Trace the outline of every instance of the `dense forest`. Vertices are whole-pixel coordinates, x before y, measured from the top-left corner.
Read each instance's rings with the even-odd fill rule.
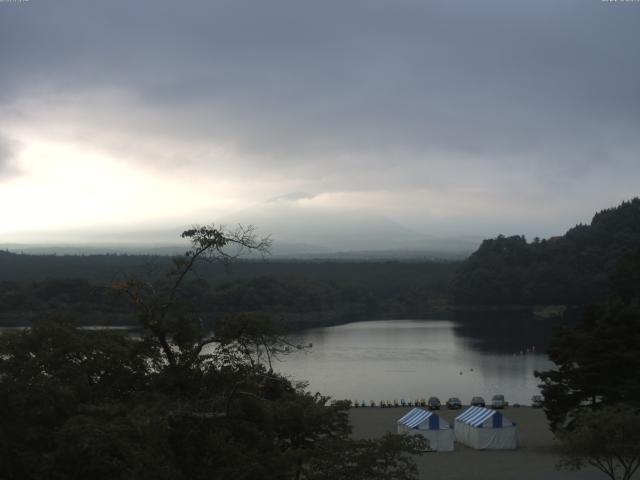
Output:
[[[55,318],[34,321],[32,328],[0,334],[0,478],[4,480],[80,479],[201,480],[207,479],[272,480],[417,480],[418,470],[412,456],[424,451],[428,444],[419,436],[386,435],[378,439],[353,440],[348,416],[349,402],[328,403],[330,398],[304,391],[304,384],[294,383],[274,371],[271,362],[275,355],[285,355],[292,349],[305,348],[292,345],[280,329],[264,315],[232,314],[218,321],[214,332],[200,321],[201,306],[193,301],[193,286],[188,280],[195,276],[197,264],[222,258],[221,248],[231,242],[256,251],[265,251],[266,244],[246,230],[231,232],[205,227],[184,232],[193,246],[185,256],[175,258],[165,274],[149,279],[131,278],[112,286],[129,297],[139,334],[135,337],[118,330],[98,331],[82,329],[60,311]]]
[[[530,243],[522,236],[505,237],[501,235],[493,239],[485,240],[476,252],[465,261],[457,272],[452,283],[452,295],[456,304],[461,305],[584,305],[603,301],[608,295],[610,288],[609,278],[624,257],[640,248],[640,198],[635,198],[614,208],[603,210],[596,214],[589,225],[577,225],[562,236],[541,240],[537,238]]]
[[[442,315],[469,307],[526,307],[536,305],[558,305],[579,306],[603,301],[608,295],[611,275],[624,256],[640,248],[640,199],[636,198],[596,214],[589,225],[577,225],[562,236],[528,242],[523,236],[499,237],[487,240],[465,262],[445,261],[316,261],[238,260],[229,265],[214,262],[201,265],[188,286],[189,298],[200,306],[203,320],[211,324],[225,312],[265,312],[294,329],[368,319],[401,318],[425,318]],[[28,255],[0,251],[0,326],[28,325],[34,320],[62,311],[72,315],[83,325],[129,325],[132,321],[130,303],[114,286],[128,278],[155,279],[171,265],[171,257],[144,255]]]
[[[294,328],[341,323],[358,319],[424,317],[441,313],[448,303],[449,284],[459,263],[439,261],[413,262],[348,262],[240,261],[227,265],[216,263],[204,263],[197,269],[197,276],[188,283],[189,300],[197,301],[204,322],[213,322],[227,312],[264,312]],[[30,324],[33,320],[62,311],[72,315],[83,325],[127,325],[132,323],[131,309],[127,298],[113,286],[131,277],[153,279],[168,268],[171,261],[169,257],[117,255],[65,256],[43,255],[22,255],[0,252],[0,326],[14,326]]]

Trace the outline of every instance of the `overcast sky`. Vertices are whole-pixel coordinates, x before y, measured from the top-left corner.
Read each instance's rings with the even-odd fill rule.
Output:
[[[143,228],[229,220],[274,198],[301,212],[374,212],[420,232],[438,235],[557,234],[599,210],[640,193],[640,2],[604,2],[600,0],[447,0],[439,1],[365,0],[98,1],[34,0],[0,4],[0,239],[17,239],[16,232]]]

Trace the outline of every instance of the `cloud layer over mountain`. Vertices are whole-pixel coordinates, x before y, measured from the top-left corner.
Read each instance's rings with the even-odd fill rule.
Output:
[[[417,230],[442,234],[537,233],[544,236],[564,229],[578,219],[587,220],[592,211],[637,194],[640,183],[640,40],[640,4],[577,0],[497,1],[454,1],[381,0],[302,2],[298,0],[254,1],[89,1],[0,3],[0,105],[6,142],[0,138],[0,176],[11,162],[22,172],[0,192],[0,199],[25,210],[3,220],[5,231],[26,228],[19,220],[40,211],[28,200],[45,188],[52,199],[41,206],[48,221],[61,212],[60,222],[50,221],[47,228],[148,222],[156,224],[225,217],[288,192],[309,192],[308,196],[288,199],[318,208],[375,212]],[[87,200],[93,209],[76,209]],[[82,183],[96,184],[87,192]],[[55,195],[57,184],[65,195]]]

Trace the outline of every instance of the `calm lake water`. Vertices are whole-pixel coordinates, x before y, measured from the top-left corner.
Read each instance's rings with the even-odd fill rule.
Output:
[[[423,320],[400,320],[361,322],[332,327],[308,330],[293,336],[294,343],[314,345],[309,351],[296,352],[282,358],[275,368],[294,380],[309,381],[309,390],[340,399],[373,401],[400,399],[413,400],[437,395],[443,402],[453,395],[468,403],[472,396],[481,395],[488,401],[495,393],[502,393],[510,403],[529,404],[531,396],[538,393],[538,381],[533,375],[534,370],[543,370],[552,366],[544,351],[552,327],[547,323],[533,320],[522,320],[464,322]]]
[[[281,357],[281,361],[274,364],[274,368],[296,381],[307,381],[311,392],[319,392],[332,398],[371,401],[413,400],[437,395],[443,402],[451,396],[458,396],[466,405],[472,396],[481,395],[488,401],[496,393],[504,394],[510,403],[529,404],[532,395],[539,393],[533,371],[547,369],[553,366],[544,353],[554,322],[514,317],[510,314],[493,315],[458,319],[454,321],[420,320],[396,320],[361,322],[302,331],[290,337],[292,343],[306,345],[311,343],[314,347]],[[0,328],[0,333],[14,328]]]

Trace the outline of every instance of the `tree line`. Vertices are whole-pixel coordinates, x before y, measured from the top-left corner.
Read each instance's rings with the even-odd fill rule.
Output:
[[[452,283],[452,296],[457,305],[585,305],[605,300],[612,289],[609,280],[621,258],[640,248],[640,198],[635,198],[614,208],[606,209],[596,214],[589,225],[579,225],[567,231],[565,235],[541,240],[536,238],[529,242],[522,236],[500,236],[485,241],[459,268]]]
[[[307,263],[294,266],[298,274],[290,274],[294,269],[279,265],[273,271],[258,269],[252,264],[240,266],[235,263],[228,268],[229,277],[209,276],[206,271],[213,267],[206,265],[203,273],[184,282],[183,291],[199,309],[204,322],[211,326],[227,312],[266,312],[295,328],[342,323],[361,319],[423,317],[441,312],[448,302],[448,287],[456,265],[438,262],[423,264],[384,263],[348,264],[351,269],[351,277],[341,278],[344,265]],[[114,286],[126,279],[128,275],[157,280],[158,276],[141,273],[140,269],[133,269],[104,282],[86,278],[55,278],[32,281],[0,281],[0,325],[8,326],[27,325],[37,318],[63,311],[78,318],[79,322],[86,325],[131,325],[135,323],[134,312],[127,300]],[[250,276],[255,271],[265,271],[266,275]]]
[[[623,256],[611,277],[611,293],[607,301],[589,306],[575,326],[559,328],[552,339],[548,351],[549,357],[555,364],[555,368],[535,374],[541,381],[544,409],[552,429],[560,440],[563,466],[575,469],[588,465],[598,468],[614,480],[629,480],[640,465],[640,346],[640,249],[634,254]]]
[[[231,232],[203,226],[183,233],[193,247],[183,256],[175,258],[165,275],[151,280],[131,275],[116,286],[135,309],[140,335],[134,337],[121,332],[83,330],[63,315],[33,323],[33,328],[0,335],[0,478],[8,480],[73,479],[146,479],[331,480],[416,480],[418,471],[412,457],[427,448],[424,438],[391,435],[375,440],[351,439],[347,403],[330,404],[328,398],[305,391],[305,385],[295,384],[273,371],[270,360],[294,347],[266,315],[232,314],[218,322],[214,333],[203,324],[187,284],[203,260],[229,260],[225,248],[230,245],[260,251],[268,246],[250,230],[241,229]]]

